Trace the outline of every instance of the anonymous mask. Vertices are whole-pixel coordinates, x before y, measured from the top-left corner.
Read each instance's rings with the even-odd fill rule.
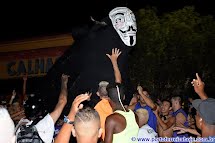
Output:
[[[134,46],[136,43],[136,35],[137,29],[135,16],[131,10],[126,7],[116,7],[118,8],[114,8],[109,14],[109,18],[111,19],[113,26],[117,32],[124,43],[125,45],[130,46]]]

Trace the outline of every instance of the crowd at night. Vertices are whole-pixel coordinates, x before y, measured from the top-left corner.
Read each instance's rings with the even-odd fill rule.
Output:
[[[80,4],[76,5],[84,10],[74,10],[65,9],[59,12],[43,13],[44,24],[30,24],[25,27],[24,21],[17,22],[16,26],[6,26],[11,30],[4,29],[0,37],[0,81],[2,89],[0,96],[0,143],[156,143],[163,142],[180,143],[184,142],[201,143],[209,142],[215,143],[215,102],[214,95],[215,82],[214,69],[215,52],[214,48],[215,44],[215,21],[213,16],[215,12],[209,2],[193,1],[179,2],[161,1],[126,1],[104,2],[92,1],[86,9]],[[72,12],[75,17],[66,17]],[[64,14],[65,19],[59,15]],[[55,23],[51,27],[50,22]],[[38,12],[38,16],[42,17]]]

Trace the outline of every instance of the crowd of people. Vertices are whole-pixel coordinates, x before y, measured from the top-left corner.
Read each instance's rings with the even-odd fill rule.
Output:
[[[197,73],[196,78],[191,83],[200,99],[195,99],[189,98],[190,105],[188,110],[184,108],[183,95],[172,93],[164,98],[157,97],[156,102],[147,89],[139,85],[136,87],[136,91],[129,104],[124,104],[131,95],[126,88],[126,77],[123,69],[121,72],[119,68],[120,63],[118,59],[120,56],[126,58],[130,48],[136,44],[136,34],[137,30],[135,17],[132,11],[125,7],[118,7],[109,12],[109,21],[112,25],[105,23],[100,24],[101,28],[97,27],[93,28],[97,32],[102,29],[107,28],[106,32],[102,31],[98,36],[99,37],[108,31],[110,35],[103,39],[92,39],[97,34],[93,33],[82,43],[84,48],[81,50],[81,57],[84,50],[87,57],[81,65],[89,65],[88,68],[73,67],[79,65],[77,60],[71,61],[76,64],[71,65],[71,62],[64,64],[64,58],[61,59],[58,68],[64,68],[64,71],[69,70],[70,66],[79,72],[82,76],[77,76],[80,78],[76,88],[83,85],[88,86],[94,83],[86,82],[94,78],[99,77],[98,88],[96,94],[88,92],[76,95],[71,105],[69,105],[68,91],[75,90],[74,88],[68,87],[69,77],[70,76],[56,70],[54,75],[60,73],[61,74],[61,86],[57,103],[52,111],[48,111],[43,102],[44,98],[38,95],[38,93],[26,95],[27,75],[23,76],[23,92],[21,96],[17,94],[15,90],[13,90],[9,100],[2,100],[0,107],[0,143],[67,143],[71,142],[84,143],[140,143],[177,142],[215,142],[215,98],[208,98],[204,89],[205,85]],[[91,96],[97,96],[101,99],[93,106]],[[105,73],[96,70],[92,67],[98,67],[98,65],[103,66]],[[67,115],[62,115],[66,106],[71,106]],[[110,77],[114,77],[115,82],[110,78],[104,78],[111,81],[100,81],[104,76]],[[112,49],[112,53],[106,53],[106,49],[108,51],[116,44],[119,47]],[[96,47],[94,51],[86,52],[85,47],[89,49]],[[95,55],[98,49],[104,53]],[[66,59],[71,59],[71,57],[67,57],[69,53],[66,52]],[[50,86],[59,86],[57,84],[50,83]],[[109,63],[110,67],[105,65],[103,61]],[[93,44],[93,40],[100,43]],[[89,80],[87,77],[93,73]],[[100,48],[99,45],[107,47]],[[113,70],[108,60],[110,60]],[[88,69],[93,70],[88,73]],[[122,79],[121,73],[125,77]],[[107,37],[109,38],[110,42],[108,42]],[[87,71],[79,71],[81,69]],[[80,57],[76,54],[75,57]]]
[[[125,98],[123,83],[120,71],[118,67],[117,60],[121,53],[117,48],[113,49],[111,54],[106,54],[112,64],[115,77],[115,83],[112,84],[107,81],[101,81],[98,85],[98,90],[96,94],[100,97],[100,100],[95,107],[84,106],[83,102],[90,102],[91,93],[87,92],[77,96],[74,100],[71,106],[70,111],[67,116],[64,116],[64,119],[60,118],[63,110],[67,103],[67,98],[68,94],[67,87],[69,76],[62,74],[61,81],[61,91],[59,95],[58,101],[53,111],[49,113],[45,112],[43,108],[39,107],[36,101],[41,102],[42,99],[38,98],[35,102],[35,95],[31,94],[27,97],[26,90],[27,75],[23,77],[23,96],[20,96],[21,102],[18,100],[13,101],[17,97],[15,89],[13,91],[10,100],[5,102],[2,102],[0,108],[0,143],[8,143],[35,142],[36,139],[38,143],[42,142],[49,143],[53,142],[58,143],[69,143],[71,136],[75,137],[78,143],[95,143],[99,142],[110,143],[123,143],[146,142],[150,143],[165,142],[215,142],[215,98],[208,98],[208,97],[204,90],[205,85],[197,73],[196,78],[190,83],[194,88],[195,93],[199,95],[199,99],[192,100],[192,105],[187,112],[182,106],[183,100],[181,95],[173,95],[164,99],[160,99],[159,102],[152,100],[150,93],[140,85],[137,86],[137,91],[130,102],[130,105],[124,105],[123,101]],[[37,133],[38,138],[34,139],[23,136],[23,126],[34,126]],[[196,113],[194,117],[189,113],[195,109]],[[192,138],[197,140],[187,140]]]

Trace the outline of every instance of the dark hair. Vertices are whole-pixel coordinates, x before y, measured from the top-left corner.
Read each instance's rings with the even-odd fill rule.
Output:
[[[172,102],[168,99],[166,98],[161,101],[164,102],[164,101],[170,103],[170,107],[172,107]]]
[[[120,97],[121,101],[123,101],[124,93],[124,86],[123,88],[122,84],[110,84],[107,86],[107,90],[109,98],[115,103],[118,104],[121,102],[119,100],[117,88],[119,89]]]
[[[183,97],[184,93],[181,89],[176,89],[172,91],[172,99],[177,100],[178,100],[180,105],[182,105],[183,101],[182,95]]]
[[[143,91],[145,91],[149,93],[149,92],[148,88],[144,87],[142,87]]]
[[[35,95],[31,95],[33,96],[29,96],[27,101],[24,103],[25,115],[27,118],[32,120],[36,118],[39,118],[40,116],[44,116],[44,114],[46,114],[47,109],[46,111],[45,106],[44,99],[41,98]]]

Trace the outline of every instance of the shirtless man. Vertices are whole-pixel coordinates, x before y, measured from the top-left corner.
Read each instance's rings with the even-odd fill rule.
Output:
[[[159,137],[171,137],[173,136],[173,132],[172,128],[174,127],[175,123],[175,117],[173,117],[170,113],[171,109],[172,111],[171,103],[170,101],[165,99],[165,100],[162,101],[162,104],[160,112],[161,112],[160,117],[159,114],[159,109],[158,107],[156,111],[154,111],[154,112],[157,118],[158,124],[157,128],[158,130]]]

